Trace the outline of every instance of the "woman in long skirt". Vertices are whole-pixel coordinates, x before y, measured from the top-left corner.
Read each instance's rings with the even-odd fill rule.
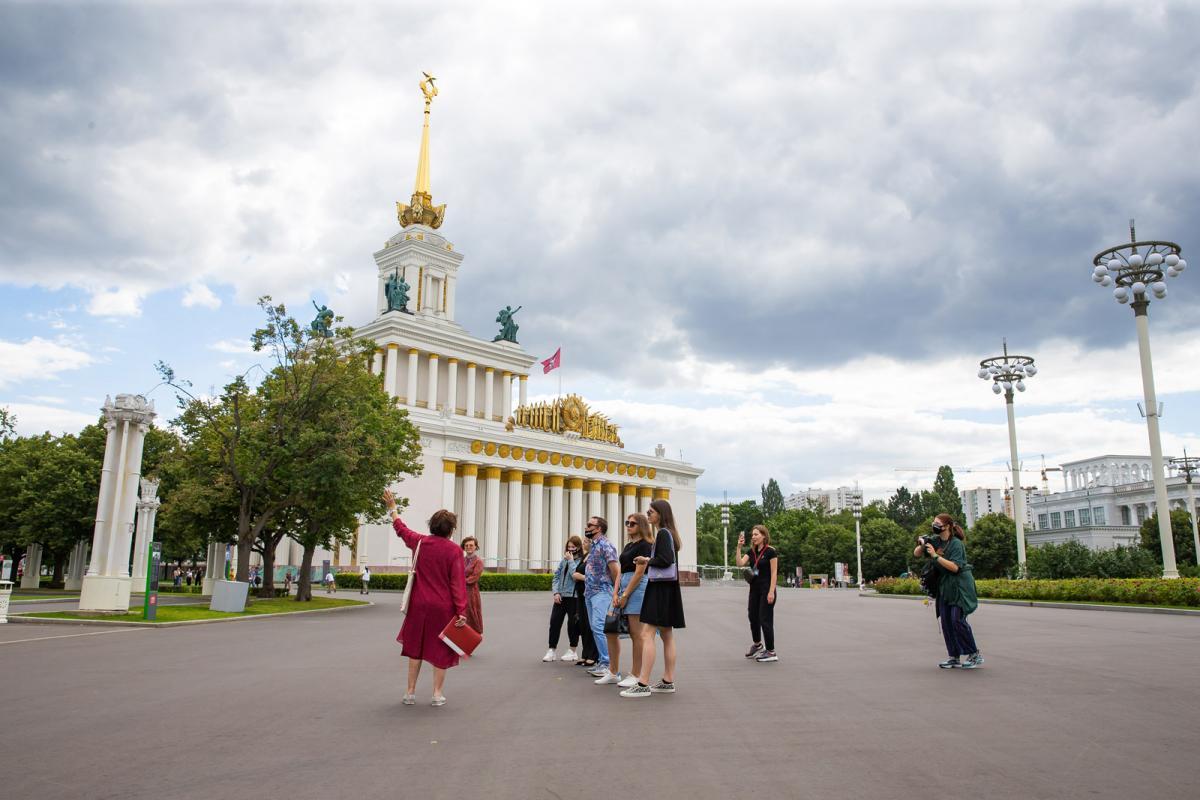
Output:
[[[464,554],[464,561],[465,577],[467,588],[467,624],[479,633],[483,634],[483,626],[480,591],[478,583],[483,571],[482,559],[477,556],[478,543],[475,537],[465,537],[461,544]]]

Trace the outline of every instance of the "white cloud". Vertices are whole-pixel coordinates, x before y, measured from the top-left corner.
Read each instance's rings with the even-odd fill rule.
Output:
[[[26,381],[43,380],[55,377],[60,373],[80,369],[94,363],[94,358],[80,345],[68,339],[62,338],[52,341],[35,336],[24,342],[0,341],[0,364],[4,365],[0,373],[0,387],[16,385]]]
[[[200,306],[214,310],[220,308],[222,301],[204,284],[200,282],[194,282],[189,287],[182,300],[182,304],[186,307]]]
[[[113,317],[137,317],[141,315],[141,305],[144,295],[141,290],[128,286],[117,287],[99,290],[93,294],[88,306],[88,312],[94,316]]]
[[[0,403],[5,406],[17,417],[16,432],[23,436],[38,435],[47,431],[56,434],[77,432],[87,425],[94,423],[99,419],[101,412],[98,407],[93,415],[51,406],[22,403]]]
[[[248,339],[246,340],[223,339],[215,342],[209,345],[209,349],[226,354],[245,355],[256,355],[251,344]]]

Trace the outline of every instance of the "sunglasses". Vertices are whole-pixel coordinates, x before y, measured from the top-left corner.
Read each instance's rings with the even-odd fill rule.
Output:
[[[627,521],[624,523],[626,528],[632,528],[637,526],[637,522],[633,521]]]

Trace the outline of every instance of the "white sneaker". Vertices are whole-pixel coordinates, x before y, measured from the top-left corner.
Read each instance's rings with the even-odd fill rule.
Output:
[[[542,659],[543,662],[552,662],[556,660],[556,653],[554,649],[548,649],[546,653]]]
[[[635,675],[630,675],[620,681],[619,681],[617,685],[623,688],[630,688],[638,683],[638,677]]]
[[[562,661],[567,662],[572,662],[578,660],[578,657],[576,653],[573,649],[569,649],[561,658]]]
[[[621,680],[621,677],[619,673],[615,674],[611,672],[605,672],[607,673],[593,682],[597,685],[619,684]]]

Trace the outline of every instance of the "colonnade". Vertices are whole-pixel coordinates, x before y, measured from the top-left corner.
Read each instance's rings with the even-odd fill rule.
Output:
[[[623,518],[629,514],[645,510],[652,499],[670,499],[670,489],[629,483],[586,478],[538,470],[495,466],[444,459],[442,507],[454,510],[459,518],[458,537],[474,536],[479,542],[479,550],[487,568],[513,571],[550,569],[556,565],[570,535],[582,535],[586,518],[599,515],[608,521],[610,540],[619,545],[623,542]]]
[[[461,363],[458,358],[450,357],[443,360],[441,354],[410,348],[402,355],[400,345],[392,343],[377,350],[372,361],[372,373],[383,376],[385,390],[402,404],[480,419],[502,422],[513,415],[512,399],[514,384],[518,384],[520,406],[527,402],[528,376],[505,370],[499,372],[492,366],[480,367],[474,362]]]

